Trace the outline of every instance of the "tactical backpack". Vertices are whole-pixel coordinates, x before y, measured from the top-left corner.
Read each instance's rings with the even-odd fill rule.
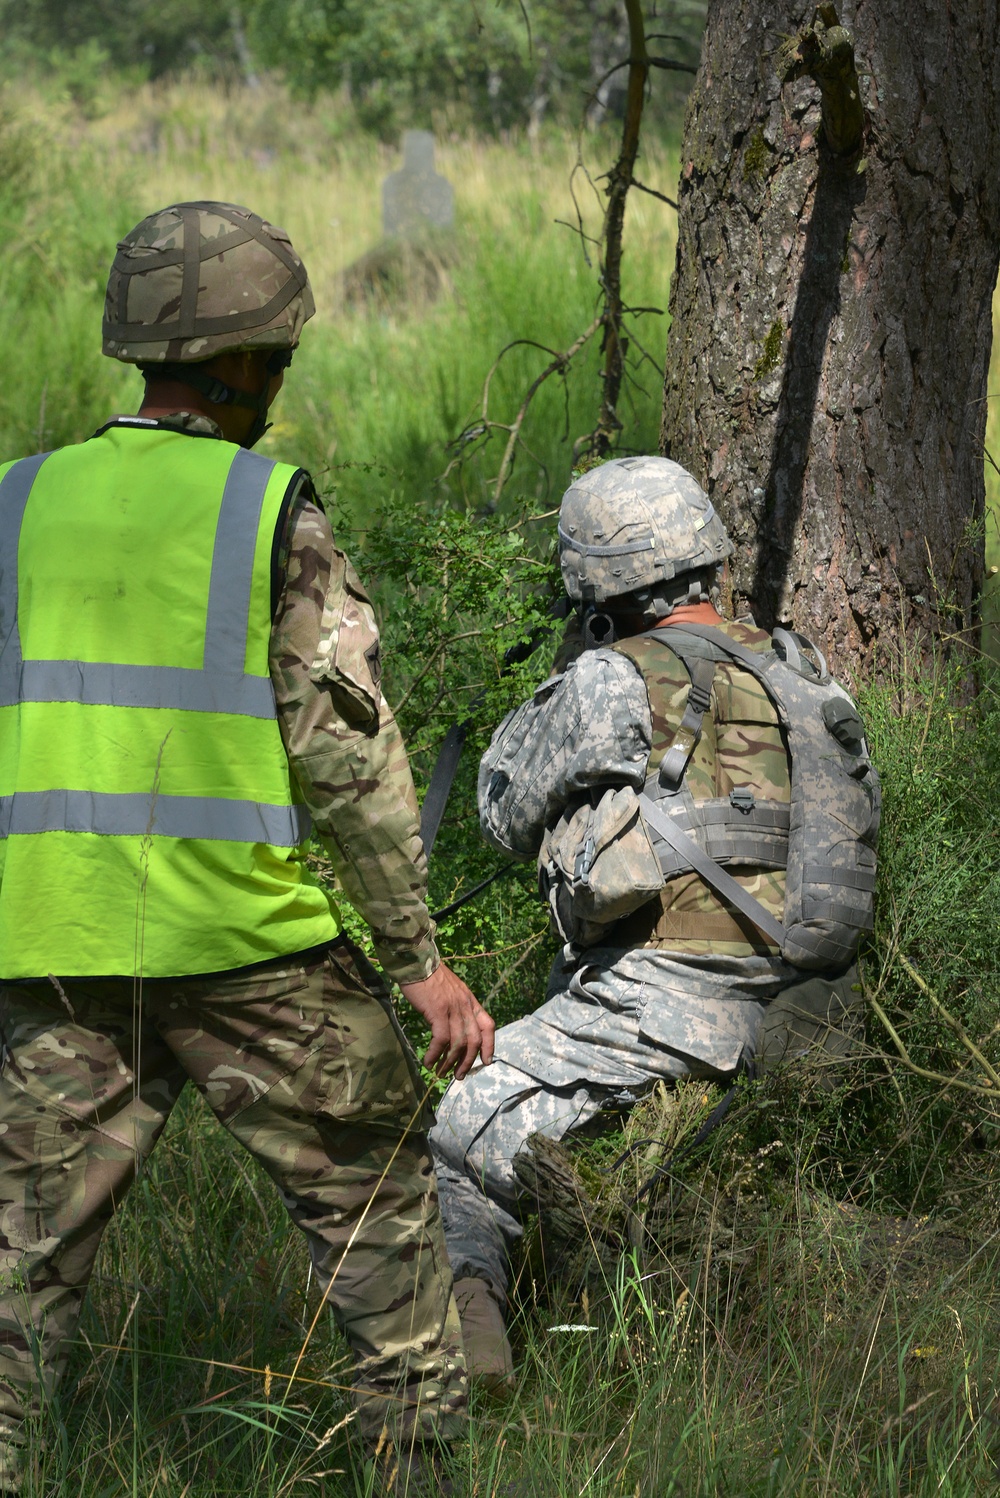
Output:
[[[830,675],[822,652],[802,635],[776,629],[768,652],[753,651],[714,627],[684,623],[648,632],[682,661],[692,681],[683,718],[659,766],[639,793],[617,789],[613,809],[601,803],[571,807],[545,837],[539,862],[540,881],[556,926],[565,939],[584,946],[610,936],[611,924],[649,899],[655,869],[661,883],[693,870],[777,946],[785,960],[801,969],[843,969],[855,956],[864,933],[872,927],[881,792],[855,703]],[[755,677],[773,704],[785,735],[791,763],[791,802],[757,801],[750,789],[734,789],[728,797],[696,802],[683,780],[709,706],[716,662],[733,662]],[[786,870],[785,905],[781,924],[726,871],[725,865]],[[625,869],[632,869],[635,883],[630,901],[623,886]]]

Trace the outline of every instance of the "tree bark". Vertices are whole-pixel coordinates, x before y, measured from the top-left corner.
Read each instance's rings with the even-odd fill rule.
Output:
[[[661,448],[705,483],[736,544],[732,582],[737,613],[748,606],[763,626],[788,621],[816,639],[842,667],[877,655],[876,664],[976,628],[983,569],[983,449],[993,293],[1000,254],[1000,4],[993,0],[845,0],[839,19],[849,30],[847,51],[832,8],[794,0],[711,0],[700,69],[689,105],[682,155],[677,265],[672,284]]]

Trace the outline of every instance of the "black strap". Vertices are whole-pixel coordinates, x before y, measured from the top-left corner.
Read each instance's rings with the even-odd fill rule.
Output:
[[[519,866],[518,862],[512,861],[501,866],[485,879],[477,884],[446,906],[439,910],[432,913],[431,919],[437,922],[448,917],[456,912],[494,882],[507,875]]]
[[[469,726],[468,720],[451,726],[448,730],[439,752],[421,810],[420,832],[425,854],[429,859],[444,813],[449,794],[456,774]]]

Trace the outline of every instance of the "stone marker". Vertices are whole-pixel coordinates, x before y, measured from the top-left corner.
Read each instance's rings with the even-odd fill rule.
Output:
[[[430,131],[412,130],[403,133],[403,168],[390,174],[383,183],[383,227],[386,236],[412,236],[427,228],[450,228],[454,220],[454,198],[452,186],[445,178],[434,171],[434,137]]]

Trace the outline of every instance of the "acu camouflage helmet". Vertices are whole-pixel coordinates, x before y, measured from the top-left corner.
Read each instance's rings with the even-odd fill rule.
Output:
[[[563,495],[558,526],[561,568],[566,592],[574,601],[597,605],[627,598],[639,611],[667,614],[674,605],[708,596],[709,578],[734,548],[705,491],[685,469],[673,461],[655,455],[612,460],[583,474]],[[680,587],[670,586],[675,578],[686,578]]]
[[[172,205],[144,219],[119,244],[108,282],[103,327],[103,353],[125,362],[139,364],[200,362],[227,351],[247,349],[293,349],[297,344],[303,326],[316,310],[307,274],[286,233],[245,208],[226,203],[207,201]]]

